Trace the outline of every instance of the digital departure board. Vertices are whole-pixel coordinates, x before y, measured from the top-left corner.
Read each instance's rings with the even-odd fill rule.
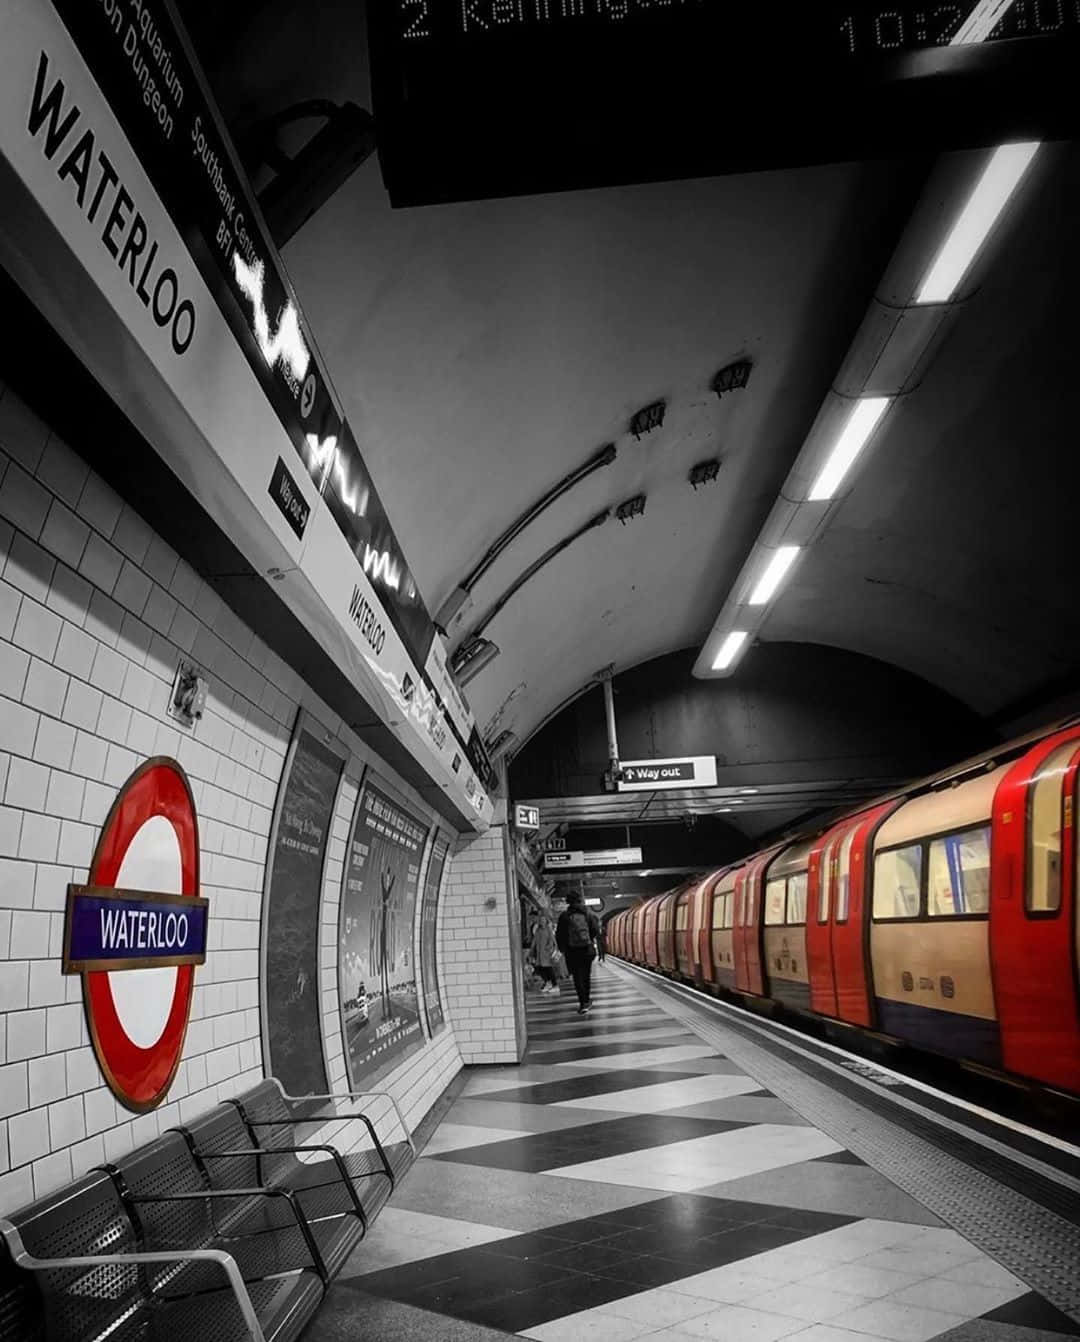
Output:
[[[965,146],[1010,138],[1072,135],[1080,117],[1072,90],[1080,64],[1080,0],[969,0],[948,4],[874,0],[575,0],[368,0],[372,78],[381,162],[392,201],[398,205],[676,177]]]

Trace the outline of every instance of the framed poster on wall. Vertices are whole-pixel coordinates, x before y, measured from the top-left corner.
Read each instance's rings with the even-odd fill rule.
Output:
[[[433,1036],[444,1026],[445,1020],[441,1002],[437,970],[437,945],[436,941],[438,902],[444,869],[449,849],[449,838],[437,829],[433,835],[431,852],[425,877],[421,910],[421,962],[424,1004],[429,1036]]]
[[[360,1089],[425,1042],[420,1019],[413,935],[420,864],[428,827],[381,782],[369,777],[359,793],[346,856],[339,919],[338,980],[342,1027],[350,1089]]]
[[[288,1093],[299,1095],[327,1093],[328,1087],[321,1030],[319,947],[320,905],[324,863],[344,757],[319,740],[317,725],[301,720],[297,725],[279,791],[272,830],[264,906],[263,947],[264,1052],[269,1073],[279,1078]]]

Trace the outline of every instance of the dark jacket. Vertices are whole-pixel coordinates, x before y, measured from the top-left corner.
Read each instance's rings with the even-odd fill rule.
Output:
[[[560,915],[556,928],[556,941],[560,951],[565,955],[569,950],[582,949],[569,947],[569,920],[571,915],[576,912],[584,913],[588,921],[590,936],[594,942],[600,939],[601,933],[600,922],[596,915],[581,905],[572,905]]]

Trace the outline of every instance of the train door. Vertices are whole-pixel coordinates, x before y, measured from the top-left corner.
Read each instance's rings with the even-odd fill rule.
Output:
[[[764,981],[762,963],[761,926],[762,888],[765,870],[778,849],[772,849],[754,859],[741,870],[737,879],[736,946],[736,986],[738,990],[764,996]]]
[[[675,973],[688,981],[694,980],[694,966],[692,954],[692,918],[697,902],[697,885],[679,895],[675,902],[674,917]]]
[[[831,942],[839,1020],[870,1027],[874,1024],[873,990],[869,959],[869,917],[873,863],[871,856],[874,836],[882,820],[901,803],[891,801],[862,814],[848,827],[834,850],[830,872],[831,914]]]
[[[831,873],[836,850],[844,830],[844,825],[829,831],[817,841],[811,851],[808,866],[807,951],[811,1010],[834,1018],[838,1015],[835,968],[833,959],[831,915],[833,895]]]
[[[1043,740],[1012,765],[996,789],[993,811],[990,922],[991,971],[1000,1028],[1003,1066],[1065,1090],[1080,1091],[1080,927],[1077,920],[1077,862],[1075,823],[1080,752],[1080,729],[1071,728]]]

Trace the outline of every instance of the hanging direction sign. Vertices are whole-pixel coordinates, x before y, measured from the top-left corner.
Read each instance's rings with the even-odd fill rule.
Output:
[[[618,791],[649,791],[710,786],[716,785],[716,756],[704,756],[632,761],[622,761]]]
[[[586,851],[580,850],[569,850],[558,852],[545,852],[544,857],[544,869],[547,871],[559,869],[580,869],[615,866],[640,865],[642,861],[642,851],[640,847],[628,847],[622,848]]]

